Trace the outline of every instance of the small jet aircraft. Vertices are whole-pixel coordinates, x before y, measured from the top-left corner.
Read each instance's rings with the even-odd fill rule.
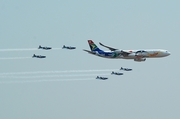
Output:
[[[46,56],[36,55],[35,54],[31,57],[34,58],[46,58]]]
[[[53,48],[50,47],[42,47],[40,44],[38,48],[39,49],[49,50]]]
[[[76,49],[76,47],[68,46],[63,45],[62,49],[68,49],[73,50],[71,49]]]
[[[146,58],[158,58],[165,57],[170,55],[170,52],[166,50],[160,49],[155,49],[139,50],[121,50],[114,48],[104,45],[101,43],[99,43],[100,45],[109,49],[111,51],[104,51],[98,48],[96,44],[91,40],[88,40],[88,43],[90,47],[91,51],[87,50],[83,50],[93,55],[105,58],[118,59],[133,59],[134,61],[141,62],[146,60]]]
[[[118,75],[123,75],[123,73],[115,72],[113,70],[111,74]]]
[[[132,71],[132,69],[126,68],[121,67],[120,70],[128,71]]]
[[[107,80],[108,78],[107,77],[103,77],[97,76],[96,79]]]

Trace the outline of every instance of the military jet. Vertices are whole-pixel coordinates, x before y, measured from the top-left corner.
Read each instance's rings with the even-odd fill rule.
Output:
[[[109,79],[107,77],[103,77],[97,76],[96,79],[105,80]]]
[[[50,47],[42,47],[40,44],[38,48],[39,49],[49,50],[53,48]]]
[[[120,67],[122,68],[120,70],[128,71],[132,71],[132,69]]]
[[[46,56],[36,55],[35,54],[31,57],[34,58],[46,58]]]
[[[63,45],[62,49],[68,49],[73,50],[71,49],[76,49],[76,47],[68,46]]]
[[[123,73],[115,72],[113,70],[111,74],[118,75],[123,75]]]

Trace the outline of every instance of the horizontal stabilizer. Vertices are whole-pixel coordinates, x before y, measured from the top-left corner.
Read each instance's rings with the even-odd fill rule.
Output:
[[[95,54],[94,55],[97,53],[87,50],[84,49],[83,51],[85,51],[91,54]]]

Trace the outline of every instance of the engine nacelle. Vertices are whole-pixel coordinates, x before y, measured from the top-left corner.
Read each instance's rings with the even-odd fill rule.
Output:
[[[134,61],[141,62],[146,60],[146,58],[138,58],[134,59]]]

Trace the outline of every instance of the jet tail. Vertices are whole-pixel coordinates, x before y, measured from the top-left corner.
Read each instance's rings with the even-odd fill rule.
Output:
[[[101,50],[97,47],[97,46],[92,40],[88,40],[88,43],[90,47],[91,51],[103,51]]]

